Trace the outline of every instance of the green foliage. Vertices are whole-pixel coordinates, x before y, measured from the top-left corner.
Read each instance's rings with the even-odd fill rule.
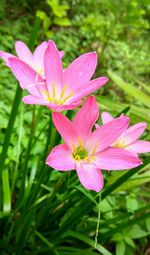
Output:
[[[38,10],[36,14],[36,16],[40,18],[41,19],[43,23],[43,27],[45,36],[50,37],[53,35],[53,32],[49,30],[51,26],[53,26],[55,25],[59,27],[64,26],[70,26],[71,24],[70,20],[67,17],[67,13],[65,12],[69,9],[69,5],[61,5],[59,1],[60,0],[47,0],[47,4],[50,8],[48,13],[43,12],[45,11]]]
[[[15,255],[24,254],[85,255],[108,254],[123,255],[145,254],[150,232],[150,207],[149,203],[150,195],[149,189],[150,175],[150,160],[148,154],[143,157],[143,165],[131,171],[103,172],[105,180],[105,187],[101,194],[101,203],[98,195],[82,188],[78,181],[74,172],[62,173],[49,168],[45,164],[45,158],[54,145],[61,141],[51,122],[51,114],[48,109],[39,106],[33,107],[19,103],[21,99],[21,91],[15,80],[1,60],[0,65],[0,123],[0,145],[1,161],[0,168],[2,173],[0,181],[0,254],[5,255],[11,254]],[[96,76],[108,74],[110,81],[106,86],[96,93],[97,100],[100,105],[100,111],[108,111],[116,117],[123,112],[129,115],[133,124],[140,121],[146,121],[148,125],[143,138],[150,141],[150,104],[150,89],[148,84],[150,63],[149,59],[149,1],[143,0],[122,1],[112,0],[77,0],[27,1],[14,1],[10,2],[4,0],[0,1],[0,17],[2,21],[0,28],[0,38],[1,50],[14,53],[14,44],[17,39],[28,42],[33,28],[29,44],[31,49],[42,40],[53,38],[60,49],[65,51],[64,61],[65,66],[78,55],[87,51],[97,51],[99,59]],[[96,248],[94,242],[99,210],[100,210],[100,223]],[[34,11],[41,21],[41,28],[38,19],[33,30]]]

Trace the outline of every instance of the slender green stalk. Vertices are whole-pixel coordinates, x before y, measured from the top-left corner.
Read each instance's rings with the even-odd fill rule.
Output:
[[[26,181],[27,175],[27,169],[28,161],[30,153],[32,147],[32,143],[35,131],[35,105],[33,105],[32,115],[32,119],[31,130],[28,142],[27,151],[26,149],[26,154],[24,162],[22,169],[23,176],[22,177],[21,186],[18,202],[18,205],[22,199],[22,204],[23,202],[23,197],[25,190]]]
[[[100,206],[101,200],[101,193],[99,193],[99,197],[98,210],[98,215],[97,224],[95,238],[94,248],[96,249],[97,247],[97,243],[99,231],[100,221],[101,210]]]

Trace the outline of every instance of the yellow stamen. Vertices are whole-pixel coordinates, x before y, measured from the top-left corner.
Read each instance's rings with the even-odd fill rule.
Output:
[[[98,147],[98,143],[94,148],[91,154],[92,155],[94,155]]]
[[[72,92],[72,93],[68,95],[68,96],[63,99],[63,102],[65,102],[76,93],[74,92]]]
[[[55,99],[56,92],[55,94],[56,85],[53,81],[52,86],[53,99],[54,97]]]
[[[43,75],[44,71],[44,69],[42,67],[41,69],[37,70],[39,69],[36,70],[38,74]]]
[[[48,96],[49,96],[49,92],[45,90],[42,89],[39,91]]]
[[[60,98],[64,98],[63,97],[68,86],[69,85],[65,85],[62,90],[61,93]]]

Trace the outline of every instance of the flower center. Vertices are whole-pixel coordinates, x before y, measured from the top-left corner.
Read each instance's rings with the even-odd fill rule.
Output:
[[[78,161],[85,159],[89,158],[88,157],[88,153],[85,149],[80,146],[76,148],[75,149],[73,153],[73,158]]]
[[[59,96],[57,91],[56,84],[54,83],[52,83],[52,89],[50,93],[47,91],[42,89],[42,90],[39,91],[43,94],[43,95],[45,99],[48,103],[55,103],[61,105],[63,104],[72,97],[75,93],[73,92],[69,94],[66,94],[66,92],[68,85],[65,85],[62,89],[60,94],[59,92]]]

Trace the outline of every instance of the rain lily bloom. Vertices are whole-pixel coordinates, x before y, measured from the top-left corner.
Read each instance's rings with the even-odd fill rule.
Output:
[[[44,55],[48,45],[48,42],[46,41],[42,42],[41,44],[37,46],[33,54],[31,52],[27,45],[23,42],[21,41],[17,41],[15,44],[15,49],[19,59],[26,63],[27,64],[40,75],[43,76],[44,74]],[[11,69],[11,64],[9,63],[9,59],[10,57],[14,57],[17,58],[17,57],[13,55],[6,52],[0,51],[0,56],[5,62],[6,66],[10,67]],[[59,52],[61,58],[63,55],[63,51],[62,51]]]
[[[138,140],[138,139],[143,133],[146,127],[147,126],[145,122],[141,122],[134,125],[133,125],[124,131],[118,139],[112,143],[112,146],[118,148],[123,148],[135,154],[136,155],[139,153],[143,153],[150,152],[150,142],[142,140]],[[107,112],[103,112],[101,115],[102,123],[104,124],[109,122],[113,120],[114,119],[111,114],[110,114]],[[98,127],[98,125],[95,126]]]
[[[44,75],[45,79],[40,75],[35,72],[30,66],[19,59],[15,58],[9,58],[9,63],[14,74],[20,83],[21,87],[27,90],[30,94],[23,98],[24,103],[29,104],[36,104],[45,105],[55,111],[70,110],[75,108],[81,103],[81,99],[94,91],[98,89],[105,84],[109,79],[105,77],[100,77],[96,79],[90,81],[95,71],[97,63],[97,54],[94,52],[83,54],[71,63],[67,68],[63,70],[61,58],[58,49],[53,41],[49,41],[48,46],[45,52],[44,59]]]
[[[72,122],[65,116],[60,113],[56,112],[52,114],[53,121],[56,128],[62,137],[65,143],[54,147],[47,158],[46,163],[51,167],[57,170],[64,171],[72,170],[76,170],[79,179],[81,183],[86,189],[93,190],[97,192],[103,188],[103,178],[101,170],[121,170],[128,169],[136,167],[142,163],[138,158],[128,151],[121,148],[109,147],[127,128],[129,123],[129,118],[125,116],[121,116],[101,126],[92,132],[92,129],[95,123],[98,118],[99,113],[99,109],[94,96],[89,96],[85,101],[82,107],[76,114]]]

